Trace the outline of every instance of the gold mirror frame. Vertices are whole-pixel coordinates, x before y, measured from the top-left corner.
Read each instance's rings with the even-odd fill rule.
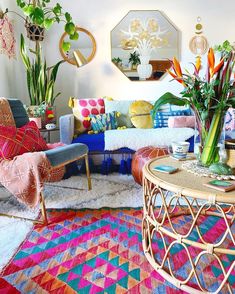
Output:
[[[179,52],[180,32],[167,16],[159,10],[130,10],[111,31],[111,58],[114,65],[131,81],[155,81],[160,80],[165,76],[166,70],[171,67],[171,61],[175,55],[175,57],[179,58]],[[151,42],[152,50],[148,56],[141,55],[140,50],[143,43],[140,42],[142,41]],[[143,65],[142,68],[138,69],[138,63],[133,65],[129,61],[128,63],[129,58],[135,50],[141,57],[139,62]],[[145,36],[151,36],[151,39]]]
[[[76,29],[76,31],[85,33],[90,39],[91,41],[92,46],[90,55],[84,59],[87,62],[83,62],[83,66],[84,65],[88,63],[93,59],[96,52],[96,42],[92,34],[87,30],[83,28],[77,26]],[[73,58],[69,58],[65,53],[62,47],[63,42],[68,35],[66,32],[61,36],[59,44],[59,48],[61,55],[65,61],[73,65],[77,65],[78,67],[78,63],[76,61],[75,57]],[[78,44],[78,50],[80,49]],[[76,41],[79,42],[79,39]]]

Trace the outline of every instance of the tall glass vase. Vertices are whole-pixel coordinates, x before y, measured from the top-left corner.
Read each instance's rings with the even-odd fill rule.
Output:
[[[224,148],[225,137],[224,124],[224,112],[217,110],[212,117],[211,123],[206,125],[206,123],[203,124],[201,120],[198,120],[196,124],[197,128],[195,138],[197,157],[200,165],[208,167],[212,164],[218,162],[220,159],[219,152],[220,154],[220,149]]]
[[[207,135],[209,131],[210,124],[209,121],[201,120],[202,114],[196,111],[194,111],[195,117],[195,123],[194,142],[194,153],[198,161],[198,164],[201,165],[201,157],[203,149]]]

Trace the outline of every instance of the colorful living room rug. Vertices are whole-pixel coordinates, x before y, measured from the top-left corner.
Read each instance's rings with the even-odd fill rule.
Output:
[[[146,259],[143,252],[141,231],[142,221],[142,208],[104,208],[95,210],[89,209],[76,210],[66,209],[49,209],[49,226],[35,225],[8,265],[4,268],[0,277],[0,293],[53,293],[58,294],[69,293],[130,293],[134,294],[159,293],[165,294],[184,293],[166,281],[154,270]],[[212,289],[218,286],[223,275],[215,263],[210,266],[205,259],[200,269],[199,276],[206,272],[203,279],[205,285]],[[178,273],[182,272],[187,273],[188,269],[184,256],[179,250],[175,250],[172,261]],[[218,231],[219,222],[208,223],[208,219],[204,217],[204,227],[203,234],[212,235]],[[177,226],[183,226],[188,217],[180,216],[177,221]],[[233,271],[230,280],[230,284],[235,292],[235,276]],[[161,251],[163,249],[162,242],[156,240],[156,248]],[[231,257],[225,256],[223,262],[225,267]],[[228,293],[225,288],[221,293]]]

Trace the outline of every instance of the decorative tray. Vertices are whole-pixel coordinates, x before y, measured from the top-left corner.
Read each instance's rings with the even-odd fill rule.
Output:
[[[208,177],[215,178],[219,180],[235,180],[235,175],[220,175],[212,173],[208,168],[198,165],[198,161],[196,160],[189,160],[191,161],[184,162],[181,167],[188,172],[189,172],[201,177]]]

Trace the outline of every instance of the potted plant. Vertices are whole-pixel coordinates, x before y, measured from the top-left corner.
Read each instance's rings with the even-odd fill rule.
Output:
[[[72,20],[71,15],[67,12],[63,12],[61,5],[58,3],[54,6],[50,7],[51,0],[30,0],[26,1],[22,0],[16,0],[17,4],[23,13],[24,17],[14,11],[17,15],[24,19],[28,37],[35,42],[35,48],[31,48],[27,50],[23,36],[21,33],[20,46],[20,52],[22,60],[26,69],[27,79],[27,87],[31,106],[40,105],[45,105],[45,113],[48,106],[50,109],[50,116],[52,116],[52,111],[55,120],[55,111],[52,110],[55,100],[61,93],[54,93],[54,87],[59,67],[64,61],[60,61],[54,65],[49,67],[48,66],[42,52],[41,41],[43,40],[44,30],[49,30],[54,23],[65,22],[64,30],[69,36],[71,41],[78,38],[78,34],[75,26]],[[63,42],[63,49],[66,51],[70,49],[70,42]],[[5,13],[3,13],[2,17],[9,12],[14,12],[6,9]]]
[[[40,105],[43,103],[52,107],[55,101],[55,100],[61,93],[54,94],[54,87],[59,67],[64,61],[60,61],[56,64],[54,66],[48,67],[45,59],[42,58],[41,46],[36,46],[36,50],[28,49],[34,55],[31,61],[29,57],[27,50],[25,46],[25,43],[23,35],[21,35],[20,52],[22,60],[26,69],[27,77],[27,85],[29,96],[31,106],[32,105]]]
[[[116,58],[112,58],[112,62],[118,67],[121,68],[122,66],[122,59],[118,58],[120,57],[114,57]]]
[[[46,107],[47,106],[43,103],[40,105],[36,106],[25,106],[27,114],[28,114],[29,118],[30,121],[34,121],[40,130],[42,127],[42,122],[45,115]]]
[[[128,61],[131,65],[132,66],[132,70],[136,70],[138,65],[139,63],[140,65],[140,61],[139,54],[135,51],[132,53],[130,53],[130,56]]]
[[[15,13],[19,16],[24,19],[27,32],[27,36],[30,40],[37,41],[43,41],[44,37],[44,29],[49,30],[54,23],[65,22],[64,30],[69,36],[71,40],[78,40],[78,33],[76,30],[75,24],[73,23],[71,15],[67,12],[63,12],[62,6],[58,3],[54,6],[49,6],[51,0],[30,0],[26,1],[22,0],[16,0],[17,5],[21,10],[24,16],[24,17],[16,12],[7,10],[1,16],[2,19],[6,13],[11,12]],[[63,46],[64,52],[70,49],[70,42],[64,42]]]
[[[221,57],[217,64],[215,61],[214,50],[210,47],[207,57],[207,67],[205,76],[200,76],[201,64],[200,57],[193,66],[194,71],[193,73],[187,72],[183,74],[179,61],[174,57],[172,64],[173,71],[167,70],[170,75],[177,81],[182,84],[184,88],[181,93],[182,97],[177,97],[171,93],[168,92],[163,95],[155,102],[152,113],[152,117],[154,118],[156,113],[162,105],[169,103],[180,106],[189,105],[195,114],[196,122],[200,140],[199,162],[204,166],[208,166],[219,161],[219,149],[218,145],[223,129],[225,114],[229,107],[235,108],[235,85],[233,77],[233,71],[235,64],[235,55],[234,48],[231,46],[229,50],[222,50],[224,45],[220,46]],[[226,46],[228,49],[228,44]]]

